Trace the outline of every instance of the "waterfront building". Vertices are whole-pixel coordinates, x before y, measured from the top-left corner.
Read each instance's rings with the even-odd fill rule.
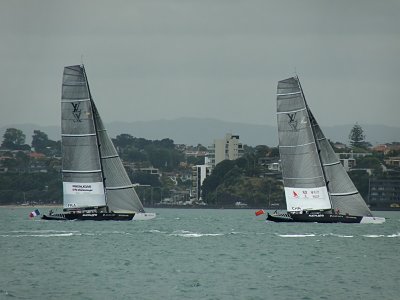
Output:
[[[204,165],[197,165],[192,167],[192,199],[195,201],[202,201],[201,192],[201,187],[203,182],[206,177],[210,175],[211,171],[211,166],[206,164]]]
[[[243,150],[244,152],[243,145],[239,139],[239,135],[226,134],[225,138],[221,139],[215,139],[212,146],[209,146],[209,155],[210,163],[213,168],[219,163],[224,160],[235,160],[243,156]]]

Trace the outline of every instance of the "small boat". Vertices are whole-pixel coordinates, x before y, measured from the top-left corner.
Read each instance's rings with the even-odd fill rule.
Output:
[[[62,150],[63,207],[63,213],[50,213],[41,217],[45,220],[94,220],[99,221],[108,220],[121,221],[153,219],[157,214],[145,212],[142,204],[128,176],[116,150],[104,126],[91,94],[84,66],[80,65],[64,67],[61,104]]]
[[[309,107],[306,100],[298,76],[279,81],[277,91],[277,114],[280,158],[281,160],[287,213],[267,213],[267,220],[277,222],[306,222],[329,223],[373,223],[377,224],[385,222],[385,218],[374,217],[363,199],[351,180],[334,151],[329,141],[324,135]]]

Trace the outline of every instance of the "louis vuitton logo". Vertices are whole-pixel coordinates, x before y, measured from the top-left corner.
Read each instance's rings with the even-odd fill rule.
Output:
[[[71,103],[73,107],[73,111],[72,113],[74,117],[74,122],[81,122],[80,115],[81,117],[81,109],[79,109],[80,103],[81,102],[76,102],[78,103]]]
[[[291,128],[295,131],[297,131],[297,129],[298,121],[294,119],[296,119],[296,112],[294,113],[288,113],[287,116],[289,117],[289,121],[288,123]]]

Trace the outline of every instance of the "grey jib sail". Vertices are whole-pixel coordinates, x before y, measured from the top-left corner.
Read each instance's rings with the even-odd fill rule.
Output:
[[[138,212],[144,212],[143,206],[128,176],[124,167],[112,142],[107,133],[96,107],[93,102],[94,113],[100,146],[100,150],[103,169],[105,179],[105,183],[107,198],[107,205],[112,210],[132,210]]]
[[[286,201],[292,203],[301,202],[301,198],[289,199],[288,191],[297,191],[307,193],[308,189],[319,188],[328,192],[328,199],[318,199],[312,203],[318,207],[311,207],[306,209],[327,209],[332,208],[344,214],[371,216],[370,211],[341,164],[337,156],[334,152],[329,142],[325,137],[310,110],[305,99],[298,77],[294,77],[285,80],[279,81],[277,95],[277,109],[279,144],[279,149],[281,158],[286,197]],[[294,210],[288,206],[288,211]],[[303,206],[299,205],[304,210],[304,202]]]
[[[62,136],[63,170],[64,208],[76,208],[108,206],[110,210],[120,210],[143,211],[143,207],[108,135],[101,120],[90,93],[85,71],[83,66],[77,65],[64,68],[62,92]]]
[[[333,209],[340,211],[342,213],[346,213],[353,215],[372,216],[372,214],[368,207],[340,162],[339,158],[334,151],[328,139],[326,139],[321,129],[311,111],[309,110],[310,119],[311,123],[314,128],[315,136],[317,142],[320,150],[320,156],[326,177],[328,189]]]

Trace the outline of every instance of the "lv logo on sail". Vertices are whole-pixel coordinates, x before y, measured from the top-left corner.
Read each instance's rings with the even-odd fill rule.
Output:
[[[73,107],[73,111],[72,113],[75,119],[74,122],[81,122],[80,115],[81,117],[81,109],[79,109],[80,103],[81,102],[76,102],[78,103],[71,103]]]
[[[296,118],[296,113],[288,113],[287,116],[289,117],[289,121],[288,123],[293,130],[293,131],[297,131],[297,129],[298,121],[294,119]]]

